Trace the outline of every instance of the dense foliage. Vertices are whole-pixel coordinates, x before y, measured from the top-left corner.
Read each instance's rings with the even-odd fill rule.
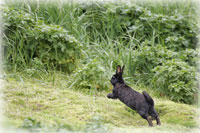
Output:
[[[133,3],[76,3],[65,3],[61,5],[57,3],[49,3],[47,2],[38,4],[34,3],[28,3],[8,4],[8,8],[3,10],[5,33],[4,39],[5,41],[5,57],[8,65],[16,69],[34,67],[38,69],[58,70],[71,72],[68,81],[70,87],[83,88],[88,88],[105,89],[109,87],[109,80],[118,64],[126,64],[125,77],[131,77],[135,83],[145,85],[150,87],[169,97],[173,100],[188,103],[194,103],[197,91],[196,69],[197,53],[196,47],[197,45],[197,33],[198,29],[195,11],[195,3],[189,2],[184,2],[180,3],[176,2],[150,3],[137,2]]]
[[[79,58],[81,45],[73,36],[69,35],[67,31],[62,27],[58,25],[46,24],[43,20],[37,19],[31,14],[21,10],[9,8],[4,10],[5,28],[5,40],[6,38],[5,44],[6,44],[5,48],[6,60],[11,64],[16,67],[25,68],[32,66],[39,69],[44,68],[48,70],[54,68],[67,71],[72,70],[75,63],[75,59]]]

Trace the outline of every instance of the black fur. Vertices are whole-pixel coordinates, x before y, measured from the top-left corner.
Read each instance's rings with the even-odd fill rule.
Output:
[[[153,126],[153,124],[151,118],[148,116],[150,116],[157,121],[157,125],[161,125],[161,123],[157,112],[155,111],[154,106],[154,102],[147,92],[143,91],[142,94],[132,89],[132,88],[125,84],[122,76],[123,74],[124,67],[123,65],[122,70],[120,66],[117,66],[116,74],[113,75],[111,81],[112,85],[114,86],[113,91],[113,92],[108,94],[107,97],[110,98],[114,99],[118,99],[132,109],[137,111],[140,115],[140,116],[148,121],[149,125],[149,126]]]

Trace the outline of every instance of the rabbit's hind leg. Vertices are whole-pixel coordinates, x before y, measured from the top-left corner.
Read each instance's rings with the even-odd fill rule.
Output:
[[[144,112],[144,111],[138,111],[138,112],[142,118],[146,119],[150,127],[154,126],[153,125],[152,121],[149,115],[147,115],[149,114]]]
[[[150,114],[152,117],[153,118],[156,120],[157,124],[157,125],[161,125],[160,119],[158,114],[155,110],[154,108],[150,113],[152,114]]]

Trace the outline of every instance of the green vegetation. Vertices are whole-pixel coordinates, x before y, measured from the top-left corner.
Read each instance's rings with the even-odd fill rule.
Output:
[[[59,70],[72,74],[69,83],[69,87],[82,88],[107,89],[109,86],[109,78],[117,64],[126,64],[126,76],[130,77],[136,84],[148,86],[176,101],[193,104],[198,99],[195,95],[197,91],[197,82],[195,78],[196,68],[197,52],[195,49],[197,45],[197,23],[195,11],[195,3],[192,2],[172,3],[165,2],[161,3],[146,3],[136,2],[131,4],[121,3],[74,3],[63,3],[62,5],[56,2],[52,3],[47,2],[38,4],[36,3],[11,2],[3,11],[5,34],[4,38],[5,42],[5,60],[9,70],[20,71],[26,69],[35,69],[46,72]]]
[[[59,130],[63,129],[74,131],[80,130],[83,131],[92,131],[101,130],[105,131],[116,130],[116,129],[129,131],[144,128],[148,128],[148,123],[143,119],[139,115],[139,114],[127,107],[118,100],[109,100],[106,96],[109,91],[82,90],[78,90],[66,89],[66,84],[62,84],[65,80],[65,75],[59,74],[53,76],[57,78],[52,86],[52,82],[48,82],[44,80],[31,79],[25,78],[25,80],[17,81],[21,79],[19,78],[14,77],[20,73],[9,75],[7,81],[5,85],[4,96],[5,101],[7,105],[5,109],[6,111],[6,115],[9,119],[8,122],[12,123],[14,127],[30,129],[40,128],[41,130],[45,130],[45,127],[51,127],[55,130]],[[196,108],[190,105],[183,104],[170,101],[166,99],[161,99],[152,92],[149,93],[154,97],[156,105],[156,109],[160,115],[162,126],[160,127],[156,126],[147,130],[168,131],[172,130],[175,131],[187,131],[194,130],[193,128],[197,126],[197,124],[194,118],[196,117]],[[131,86],[135,89],[141,92],[138,87]],[[22,74],[21,80],[26,76]]]
[[[164,128],[173,126],[172,130],[180,129],[189,130],[197,125],[194,119],[195,115],[193,104],[197,102],[198,83],[196,78],[198,61],[197,38],[198,30],[196,8],[197,3],[193,1],[173,2],[166,1],[158,2],[141,2],[137,1],[128,3],[120,2],[68,2],[20,2],[22,1],[14,2],[8,1],[5,6],[1,8],[4,23],[3,27],[4,31],[3,37],[4,41],[4,64],[5,78],[7,81],[6,86],[4,91],[6,104],[6,115],[18,128],[34,128],[53,127],[57,129],[64,128],[68,130],[89,130],[94,127],[107,131],[110,126],[121,130],[125,127],[132,130],[133,126],[139,129],[147,123],[134,112],[127,108],[118,101],[109,100],[105,97],[112,87],[110,83],[110,79],[114,72],[117,65],[125,65],[125,72],[124,76],[126,83],[131,85],[139,91],[145,90],[155,98],[156,104],[156,108],[161,116],[164,127],[155,127],[152,131],[156,129],[164,131],[169,131]]]
[[[21,10],[11,9],[4,9],[5,28],[6,42],[6,60],[13,66],[15,66],[15,69],[19,67],[26,68],[30,66],[37,69],[44,69],[60,68],[61,70],[65,70],[71,68],[70,64],[74,64],[75,60],[80,53],[80,45],[76,39],[68,34],[66,30],[62,27],[58,25],[49,24],[45,24],[45,22],[41,20],[36,20],[32,15]],[[13,43],[14,40],[14,45]]]

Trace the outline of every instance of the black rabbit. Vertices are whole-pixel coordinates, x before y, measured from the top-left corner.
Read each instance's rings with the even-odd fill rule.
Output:
[[[148,116],[150,116],[157,121],[157,125],[161,125],[161,123],[158,114],[155,110],[154,107],[154,103],[153,99],[149,96],[147,92],[143,91],[142,94],[132,89],[132,88],[125,84],[122,76],[124,68],[124,65],[121,70],[121,66],[117,66],[116,74],[113,75],[111,81],[112,85],[114,86],[113,91],[113,92],[108,94],[107,96],[108,98],[117,99],[117,98],[122,102],[132,109],[137,111],[140,115],[140,116],[148,121],[149,125],[149,126],[153,126],[153,124],[151,118]]]

